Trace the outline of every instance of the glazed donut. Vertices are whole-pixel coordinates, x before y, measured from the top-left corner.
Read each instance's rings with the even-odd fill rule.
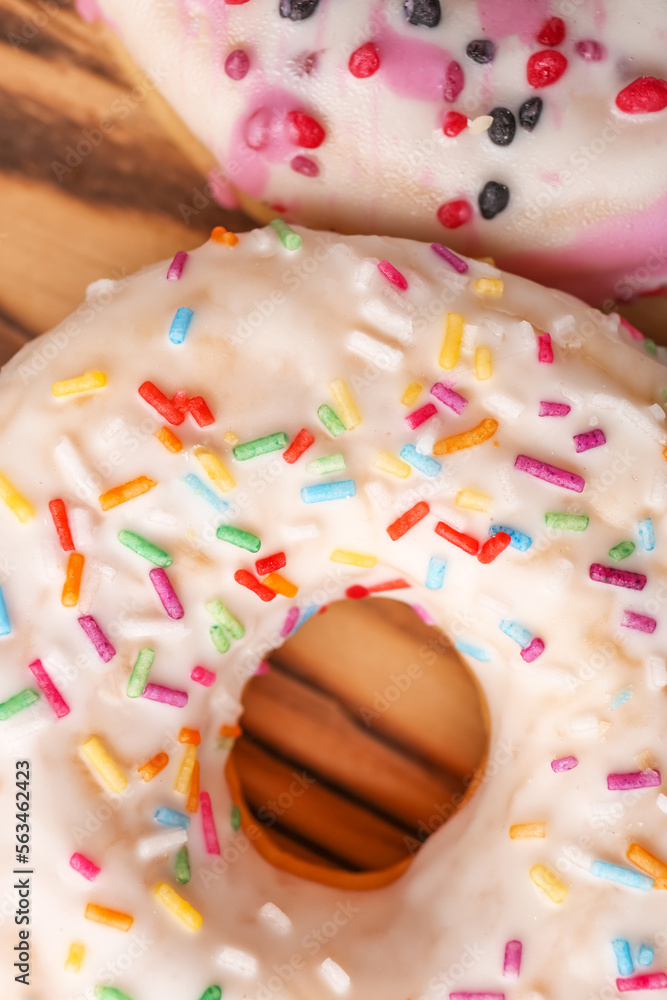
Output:
[[[624,300],[665,284],[667,264],[662,242],[667,221],[665,121],[667,102],[667,67],[662,39],[664,8],[660,0],[644,0],[640,5],[608,0],[602,14],[595,5],[424,0],[342,3],[331,0],[256,0],[212,5],[201,0],[167,0],[161,3],[100,0],[100,6],[135,58],[156,81],[169,101],[224,168],[216,186],[224,201],[225,179],[252,199],[249,210],[266,222],[277,213],[304,225],[350,233],[365,232],[443,241],[462,253],[491,256],[506,269],[567,290],[597,305],[609,298]]]
[[[23,349],[0,375],[0,512],[2,563],[0,714],[4,915],[25,912],[23,882],[33,888],[29,925],[4,920],[0,934],[3,969],[29,964],[31,995],[122,1000],[281,998],[404,1000],[603,997],[630,990],[667,988],[663,890],[667,886],[661,777],[666,674],[664,652],[665,369],[631,329],[570,297],[455,254],[443,245],[300,230],[279,222],[239,237],[216,229],[205,246],[117,282],[99,281],[74,316]],[[390,592],[439,625],[474,672],[488,704],[490,752],[461,809],[406,863],[391,871],[327,875],[304,860],[297,871],[254,825],[233,767],[222,777],[245,683],[265,657],[324,603],[376,593]],[[27,995],[19,980],[8,996]]]

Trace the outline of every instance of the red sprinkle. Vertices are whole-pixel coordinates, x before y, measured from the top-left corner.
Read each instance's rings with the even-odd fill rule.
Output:
[[[405,418],[411,429],[415,429],[431,417],[437,414],[437,409],[435,405],[429,402],[420,408],[405,416]]]
[[[48,505],[63,551],[70,552],[75,550],[74,542],[71,535],[66,508],[63,499],[53,499]]]
[[[492,563],[511,543],[511,536],[505,532],[500,531],[486,541],[477,555],[478,560],[484,564]]]
[[[451,61],[446,72],[445,80],[443,88],[443,96],[444,100],[450,103],[454,102],[461,92],[464,86],[464,74],[461,65],[455,61]]]
[[[538,361],[541,363],[552,364],[554,359],[552,343],[550,334],[546,333],[540,333],[537,338],[538,342]]]
[[[311,149],[319,147],[325,139],[325,129],[313,118],[302,111],[290,111],[286,116],[287,135],[290,141],[295,145]]]
[[[183,390],[177,390],[173,396],[172,401],[175,407],[183,412],[184,414],[188,412],[189,404],[187,393]]]
[[[152,406],[170,423],[174,425],[178,425],[182,423],[184,419],[184,413],[170,400],[150,381],[146,381],[140,386],[138,391],[141,397]]]
[[[346,589],[345,593],[347,598],[354,600],[362,599],[368,596],[369,592],[368,588],[361,585],[353,585]]]
[[[404,276],[387,260],[381,260],[378,264],[378,270],[395,286],[402,290],[406,290],[408,287],[408,283]]]
[[[420,501],[402,515],[387,528],[387,532],[392,540],[396,540],[400,538],[426,516],[431,511],[427,502]]]
[[[201,427],[207,426],[214,423],[215,419],[203,397],[198,396],[191,398],[188,402],[188,407],[197,424]]]
[[[348,65],[349,69],[353,76],[360,79],[367,78],[373,75],[380,68],[380,59],[377,47],[373,42],[370,41],[363,44],[351,54]]]
[[[534,88],[538,88],[548,86],[556,82],[564,73],[568,64],[567,58],[559,52],[548,50],[543,50],[530,56],[527,65],[527,81]]]
[[[317,163],[308,157],[298,154],[290,162],[291,169],[298,173],[308,177],[319,177],[320,169]]]
[[[411,586],[404,578],[398,578],[373,585],[368,588],[368,593],[377,593],[409,588]]]
[[[307,429],[303,428],[299,432],[295,438],[283,453],[284,460],[289,464],[294,464],[298,459],[315,441],[314,437]]]
[[[636,79],[619,93],[616,98],[616,104],[619,109],[629,114],[641,114],[661,111],[667,107],[667,80],[647,76]]]
[[[267,602],[271,601],[277,596],[275,592],[270,589],[259,582],[249,571],[241,569],[235,572],[234,577],[235,581],[257,595],[262,601]]]
[[[448,111],[445,117],[443,125],[443,130],[444,134],[450,137],[454,137],[461,133],[467,127],[468,121],[467,116],[455,111]]]
[[[232,79],[237,81],[243,79],[248,73],[250,66],[250,61],[247,53],[242,49],[237,49],[229,53],[224,64],[224,68],[227,75]]]
[[[465,534],[458,531],[446,523],[441,521],[436,526],[435,531],[442,537],[467,553],[471,555],[477,555],[479,548],[479,544],[477,540],[471,536]],[[497,534],[506,534],[500,532]]]
[[[535,37],[539,45],[550,46],[557,46],[561,44],[565,37],[565,22],[559,17],[555,16],[546,20]]]
[[[654,990],[667,988],[667,974],[663,972],[656,972],[643,975],[639,975],[627,978],[616,978],[616,987],[619,992],[624,992],[646,990]]]
[[[286,566],[286,554],[282,551],[277,553],[257,560],[255,564],[258,576],[264,576],[278,571]]]
[[[451,229],[455,229],[468,222],[472,217],[473,212],[471,204],[466,199],[459,199],[447,202],[440,206],[437,212],[437,216],[440,223],[446,228]]]

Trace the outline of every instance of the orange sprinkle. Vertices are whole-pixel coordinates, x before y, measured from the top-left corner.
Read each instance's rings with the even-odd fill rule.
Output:
[[[189,792],[186,804],[186,810],[191,813],[195,813],[198,811],[199,799],[199,787],[200,765],[199,761],[195,761],[194,767],[192,773]]]
[[[521,839],[542,838],[546,837],[546,822],[540,821],[531,823],[517,824],[510,826],[510,839]]]
[[[85,915],[86,919],[109,926],[113,927],[126,933],[131,927],[133,923],[133,917],[128,914],[91,903],[86,905]]]
[[[166,426],[162,426],[154,435],[167,450],[173,453],[178,453],[182,451],[183,447],[181,440],[178,437],[171,429]]]
[[[241,726],[237,724],[232,725],[222,724],[219,735],[223,738],[227,738],[234,739],[239,738],[242,734]]]
[[[654,888],[663,890],[667,889],[667,864],[636,843],[632,843],[627,852],[628,859],[640,869],[654,879]]]
[[[485,418],[475,427],[465,432],[441,439],[434,444],[433,454],[438,455],[447,454],[468,448],[486,441],[494,435],[499,425],[495,418]]]
[[[298,587],[278,573],[273,572],[263,579],[262,583],[276,593],[289,598],[293,598],[298,593]]]
[[[178,742],[183,743],[192,744],[196,746],[200,745],[201,741],[200,730],[184,727],[182,727],[178,735]]]
[[[211,239],[215,242],[230,246],[234,246],[239,242],[237,236],[227,230],[222,226],[215,226],[211,233]]]
[[[169,761],[168,755],[164,752],[160,752],[144,764],[136,769],[146,783],[151,780],[166,766]]]
[[[665,447],[662,452],[663,458],[665,458],[666,461],[667,459],[667,447]]]
[[[72,552],[69,557],[66,576],[62,593],[62,604],[67,607],[73,607],[77,605],[79,597],[84,561],[84,556],[76,552]]]
[[[158,484],[155,481],[143,475],[120,486],[115,487],[100,495],[99,500],[104,511],[108,510],[137,497],[147,492]]]
[[[174,785],[174,790],[178,793],[186,795],[189,789],[196,759],[197,750],[195,745],[189,743],[186,747],[176,778]]]

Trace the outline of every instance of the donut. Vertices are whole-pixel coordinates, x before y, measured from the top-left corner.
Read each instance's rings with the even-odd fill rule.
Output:
[[[15,970],[12,996],[43,996],[135,1000],[293,997],[416,1000],[572,999],[667,987],[667,938],[661,889],[667,888],[662,783],[665,688],[663,541],[666,480],[665,354],[615,317],[434,243],[309,231],[278,222],[239,236],[217,229],[205,245],[117,281],[97,282],[72,317],[21,350],[0,374],[1,671],[3,919],[0,931],[3,967]],[[243,689],[267,656],[322,606],[372,595],[406,601],[450,639],[475,676],[488,708],[488,759],[450,809],[451,818],[407,861],[385,871],[328,873],[306,860],[288,860],[255,823],[232,761]]]
[[[101,10],[186,123],[217,158],[216,192],[229,203],[232,185],[244,194],[243,203],[264,223],[277,214],[304,225],[347,233],[366,232],[445,242],[459,253],[493,256],[501,267],[571,292],[595,304],[632,298],[665,285],[667,262],[662,244],[667,218],[665,131],[667,100],[667,70],[662,41],[663,5],[655,0],[635,5],[609,0],[602,11],[590,4],[565,4],[557,17],[543,0],[528,4],[432,0],[396,0],[390,3],[277,0],[211,4],[191,0],[133,4],[123,0],[100,0]],[[182,211],[195,214],[196,199]]]

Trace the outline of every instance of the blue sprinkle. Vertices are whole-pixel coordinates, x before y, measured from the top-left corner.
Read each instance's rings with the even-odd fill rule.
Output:
[[[472,657],[480,662],[489,662],[491,657],[487,650],[464,639],[457,639],[454,644],[456,649],[461,652]]]
[[[301,497],[304,503],[315,503],[354,497],[356,493],[356,484],[354,480],[341,480],[343,481],[330,482],[308,486],[301,489]]]
[[[616,692],[611,698],[611,709],[612,711],[617,709],[627,702],[633,695],[633,685],[629,685],[624,688]]]
[[[634,971],[634,966],[631,955],[629,942],[625,939],[616,939],[612,941],[612,945],[616,959],[619,976],[630,976]]]
[[[294,635],[312,616],[318,612],[320,606],[316,604],[313,604],[308,606],[301,612],[300,616],[292,630],[291,635]]]
[[[654,884],[654,880],[646,875],[626,868],[602,861],[596,860],[593,864],[590,873],[596,877],[601,878],[646,891],[651,890]]]
[[[11,632],[11,625],[6,605],[1,588],[0,589],[0,636],[10,634]]]
[[[641,944],[638,950],[637,961],[640,966],[648,966],[653,962],[654,956],[654,949],[651,945],[645,944]]]
[[[193,311],[187,307],[180,307],[177,311],[172,322],[169,332],[169,340],[175,344],[181,344],[184,340],[189,328],[193,315]]]
[[[167,826],[181,828],[187,830],[190,825],[190,818],[181,812],[165,807],[160,807],[155,811],[154,818],[157,822]]]
[[[641,547],[646,551],[652,551],[655,546],[655,539],[652,519],[648,517],[638,522],[638,528]]]
[[[196,494],[204,499],[221,513],[227,513],[229,509],[229,504],[201,481],[195,474],[190,473],[183,478],[186,483]]]
[[[420,454],[413,444],[407,444],[401,449],[400,456],[401,458],[428,477],[436,477],[441,471],[441,464],[437,461],[429,456]]]
[[[526,628],[518,623],[507,619],[502,619],[499,624],[502,631],[521,646],[523,650],[532,643],[533,636],[531,632]]]
[[[428,589],[433,590],[438,590],[442,588],[447,561],[434,556],[430,558],[427,572],[425,584]]]
[[[500,532],[503,532],[509,535],[511,539],[511,546],[523,552],[530,548],[532,544],[532,538],[528,535],[516,529],[501,525],[495,524],[489,528],[489,536],[491,537]]]

